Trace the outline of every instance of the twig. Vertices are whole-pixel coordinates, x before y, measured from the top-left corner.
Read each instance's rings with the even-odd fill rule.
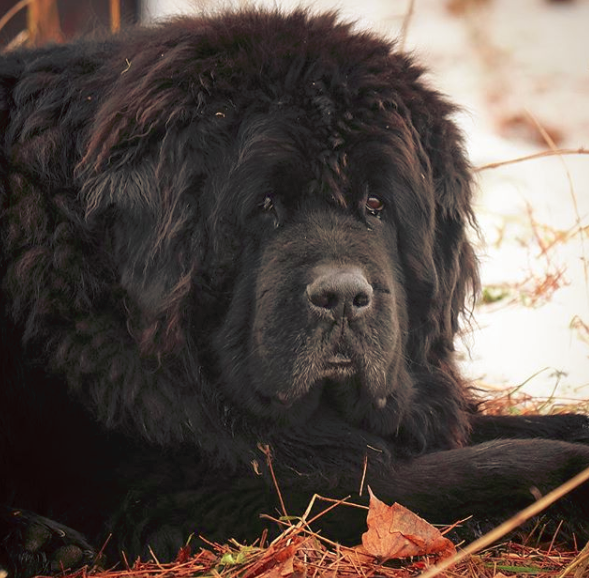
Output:
[[[267,465],[269,469],[279,500],[282,514],[284,517],[288,517],[288,515],[282,495],[273,468],[271,452],[270,447],[266,444],[258,444],[258,448],[265,454],[266,458]]]
[[[365,453],[364,460],[363,469],[359,490],[359,496],[362,496],[366,476],[368,459],[368,455],[366,454]]]
[[[409,0],[409,5],[407,11],[404,16],[400,31],[398,37],[398,45],[400,50],[403,51],[405,48],[408,32],[409,27],[414,11],[415,0]]]
[[[148,549],[156,566],[161,570],[164,570],[163,565],[161,564],[152,548],[150,544],[148,547]]]
[[[350,498],[348,497],[336,501],[309,520],[309,521],[305,523],[309,526],[319,519],[323,516],[330,511],[343,504],[349,505],[353,505],[355,504],[350,504],[346,501]],[[322,498],[319,496],[320,499],[324,499]],[[329,499],[325,501],[330,501]]]
[[[572,201],[575,214],[576,224],[579,226],[580,234],[582,258],[585,281],[585,288],[587,292],[587,298],[589,303],[589,272],[585,249],[585,237],[583,228],[581,227],[582,221],[579,210],[577,198],[572,178],[568,167],[562,155],[558,154],[558,149],[555,142],[550,135],[530,111],[526,110],[526,112],[533,122],[548,145],[559,157],[564,168],[569,186],[569,190]]]
[[[567,149],[547,150],[503,161],[499,161],[485,164],[475,168],[474,172],[480,172],[484,170],[493,169],[530,160],[533,160],[552,156],[573,155],[589,155],[589,149],[583,147],[575,149]]]
[[[2,30],[11,19],[21,10],[30,4],[33,0],[20,0],[5,13],[0,20],[0,30]]]
[[[1,53],[7,53],[20,47],[25,45],[29,41],[30,35],[28,30],[23,30],[20,32],[1,49]]]
[[[547,551],[548,555],[553,550],[556,539],[561,529],[564,522],[562,518],[553,534],[552,538]]]
[[[335,508],[342,505],[365,510],[369,507],[349,502],[350,495],[340,499],[327,498],[315,493],[311,499],[305,511],[296,524],[294,525],[266,514],[262,514],[261,517],[287,527],[285,531],[271,542],[270,547],[284,539],[286,536],[290,536],[297,533],[302,530],[315,535],[315,533],[309,528],[310,524],[314,522]],[[325,501],[332,504],[320,512],[308,521],[308,519],[317,500]],[[334,544],[336,543],[325,539],[326,543]]]
[[[469,520],[472,519],[472,516],[469,516],[465,518],[457,521],[452,524],[452,525],[445,527],[441,533],[444,536],[449,533],[451,532],[458,527]]]
[[[112,32],[119,32],[121,25],[121,15],[120,0],[110,0],[110,23]]]
[[[98,566],[100,563],[104,555],[107,546],[112,538],[112,533],[109,533],[101,548],[94,558],[94,566]]]
[[[586,575],[585,572],[589,564],[589,544],[588,542],[575,559],[557,578],[563,578],[574,570],[576,570],[573,578],[581,578]]]

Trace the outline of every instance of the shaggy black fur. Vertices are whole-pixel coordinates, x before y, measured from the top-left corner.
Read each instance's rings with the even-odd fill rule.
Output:
[[[475,515],[470,531],[502,519],[589,465],[589,424],[584,416],[497,418],[479,416],[452,357],[460,317],[477,286],[476,262],[465,231],[472,224],[471,179],[460,136],[451,118],[455,108],[422,81],[422,70],[389,42],[337,22],[335,16],[249,12],[178,21],[112,38],[3,55],[0,67],[1,290],[0,491],[7,506],[0,513],[0,564],[16,577],[88,562],[109,532],[113,552],[126,551],[129,559],[151,547],[161,559],[173,556],[192,532],[214,538],[253,539],[261,532],[260,512],[274,513],[277,500],[259,444],[270,446],[276,475],[291,514],[301,513],[314,491],[335,497],[357,493],[367,458],[367,483],[383,501],[397,500],[437,523]],[[589,488],[584,487],[551,511],[553,520],[564,515],[580,538],[588,537]],[[363,521],[346,507],[324,522],[331,537],[359,542]]]

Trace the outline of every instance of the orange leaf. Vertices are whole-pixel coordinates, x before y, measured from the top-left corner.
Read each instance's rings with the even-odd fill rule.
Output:
[[[293,555],[281,561],[276,565],[259,575],[258,574],[258,578],[286,578],[293,575],[294,571],[294,553]]]
[[[189,561],[191,557],[191,547],[188,543],[186,545],[180,548],[175,561],[177,565],[178,564],[183,564]]]
[[[368,531],[362,535],[362,545],[365,551],[383,561],[389,559],[434,554],[438,555],[444,558],[457,553],[451,541],[443,537],[439,531],[424,520],[404,507],[396,503],[391,506],[388,506],[375,497],[369,487],[370,499],[369,510],[367,518]]]

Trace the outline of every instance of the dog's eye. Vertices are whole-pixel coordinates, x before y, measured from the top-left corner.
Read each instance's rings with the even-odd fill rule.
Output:
[[[272,195],[266,195],[263,202],[261,206],[262,211],[272,216],[273,220],[274,227],[277,228],[280,226],[280,218],[279,211],[274,198]]]
[[[384,202],[378,197],[374,196],[369,196],[366,201],[366,210],[370,215],[377,216],[382,212],[385,206]]]
[[[264,199],[263,203],[262,203],[261,207],[263,211],[268,212],[275,210],[273,197],[271,195],[267,195]]]

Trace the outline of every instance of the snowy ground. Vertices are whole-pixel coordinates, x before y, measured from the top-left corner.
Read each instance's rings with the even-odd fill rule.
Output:
[[[466,336],[462,356],[466,374],[494,388],[527,382],[523,389],[536,396],[589,399],[589,155],[574,155],[536,160],[480,172],[477,211],[485,243],[480,246],[483,285],[506,297],[492,304],[478,305],[472,332]],[[405,45],[432,70],[430,81],[465,108],[459,120],[467,135],[471,159],[475,166],[518,157],[551,148],[538,125],[544,129],[559,148],[589,149],[589,1],[509,0],[415,0]],[[395,37],[400,33],[410,0],[315,0],[314,9],[338,7],[344,16],[358,20],[360,25]],[[154,18],[195,9],[186,0],[149,0],[145,16]],[[210,9],[218,4],[204,0],[199,4]],[[286,7],[300,4],[285,0],[279,6]],[[275,6],[271,0],[262,0],[255,4]]]

